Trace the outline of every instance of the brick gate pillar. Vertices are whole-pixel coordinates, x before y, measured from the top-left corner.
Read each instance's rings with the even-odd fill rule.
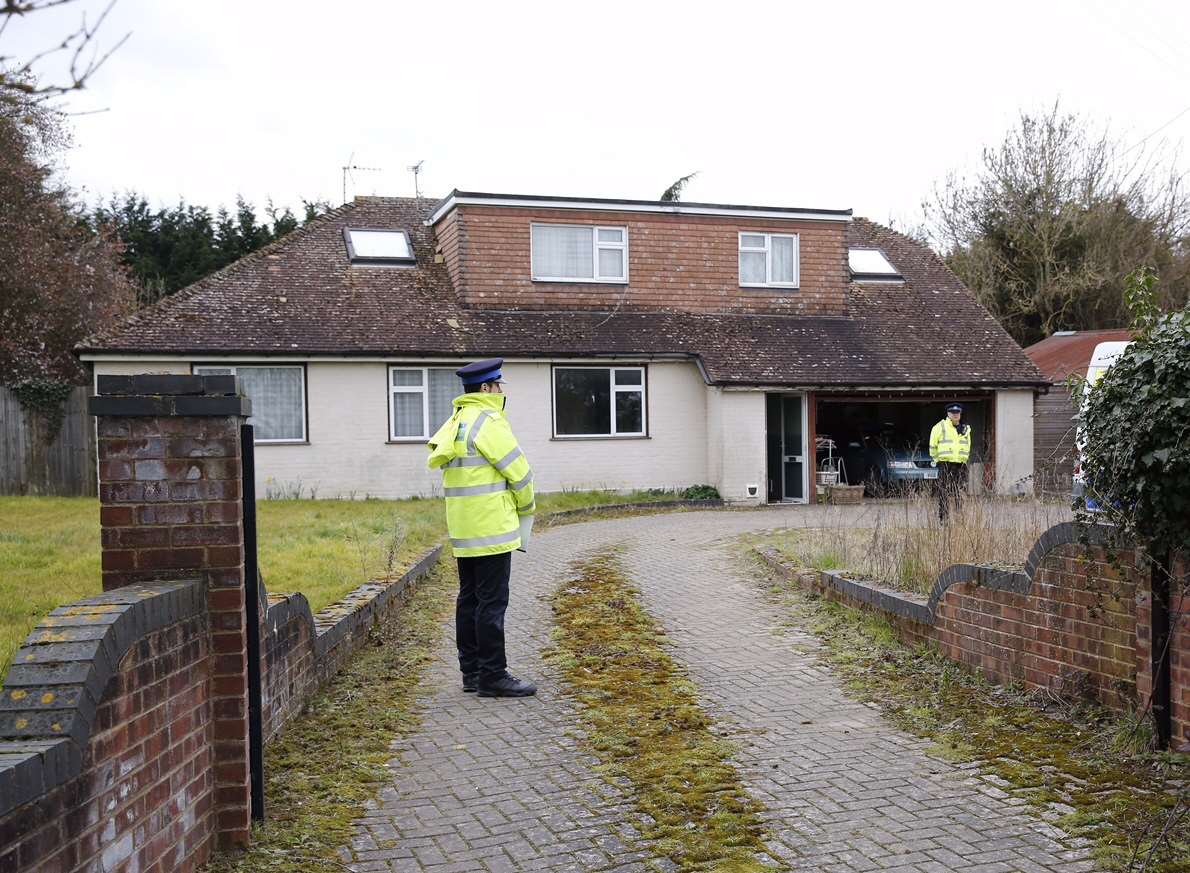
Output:
[[[240,426],[251,410],[248,399],[239,395],[234,376],[98,376],[97,396],[90,399],[90,410],[97,418],[103,590],[145,582],[198,575],[205,577],[212,638],[210,674],[215,762],[217,829],[221,848],[248,844],[250,807],[244,541],[241,500],[244,488],[240,446]]]

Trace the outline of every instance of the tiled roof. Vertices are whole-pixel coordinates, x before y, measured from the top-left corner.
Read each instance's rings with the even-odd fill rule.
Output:
[[[1085,376],[1096,346],[1102,342],[1126,342],[1133,338],[1131,331],[1124,329],[1057,333],[1028,347],[1024,351],[1049,381],[1055,383],[1063,381],[1073,373]]]
[[[903,284],[852,285],[851,317],[762,316],[633,311],[603,312],[500,311],[459,306],[444,265],[436,263],[432,230],[423,224],[436,205],[431,199],[360,198],[80,344],[79,353],[386,356],[399,357],[678,355],[697,357],[710,381],[721,384],[826,385],[1036,385],[1045,380],[1016,344],[927,247],[863,218],[850,222],[848,245],[880,248],[906,280]],[[417,268],[350,266],[341,230],[346,225],[408,229],[418,261]]]

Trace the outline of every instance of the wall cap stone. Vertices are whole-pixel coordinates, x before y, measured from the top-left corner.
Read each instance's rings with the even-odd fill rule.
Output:
[[[88,399],[88,408],[91,415],[110,417],[197,416],[201,417],[234,416],[247,417],[251,415],[251,402],[243,393],[237,377],[228,375],[152,375],[106,376],[97,377],[98,394]]]
[[[199,579],[189,579],[129,586],[100,594],[54,609],[38,625],[15,655],[0,692],[0,817],[76,777],[81,771],[83,754],[91,735],[95,715],[109,681],[115,676],[123,658],[144,636],[201,613],[205,608],[205,592]]]

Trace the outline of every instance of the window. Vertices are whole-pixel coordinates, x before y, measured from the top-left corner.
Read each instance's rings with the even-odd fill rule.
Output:
[[[303,365],[237,365],[233,366],[194,366],[193,373],[200,375],[234,375],[239,377],[241,389],[251,402],[252,414],[246,422],[254,426],[255,443],[306,442],[305,374]]]
[[[646,436],[646,413],[644,367],[555,367],[554,372],[554,436],[559,437],[602,436]]]
[[[604,227],[540,224],[532,224],[531,228],[532,276],[534,281],[577,281],[627,283],[627,229],[623,227]]]
[[[902,277],[886,258],[882,252],[876,249],[850,248],[848,252],[849,268],[853,278],[860,279],[876,279],[901,280]]]
[[[359,263],[379,265],[404,265],[416,263],[407,231],[398,229],[344,228],[343,233],[349,257],[352,263]]]
[[[453,368],[427,368],[389,367],[389,404],[390,440],[425,440],[453,414],[453,399],[463,393],[463,387]]]
[[[799,237],[795,234],[780,234],[739,232],[739,280],[742,287],[799,287]]]

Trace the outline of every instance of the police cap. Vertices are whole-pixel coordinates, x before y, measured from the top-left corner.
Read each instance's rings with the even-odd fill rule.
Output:
[[[487,382],[503,382],[502,372],[503,358],[492,358],[478,361],[468,364],[456,371],[456,375],[460,378],[464,385],[472,385]]]
[[[946,408],[946,412],[963,412],[963,408],[961,404],[955,403],[951,403]]]

